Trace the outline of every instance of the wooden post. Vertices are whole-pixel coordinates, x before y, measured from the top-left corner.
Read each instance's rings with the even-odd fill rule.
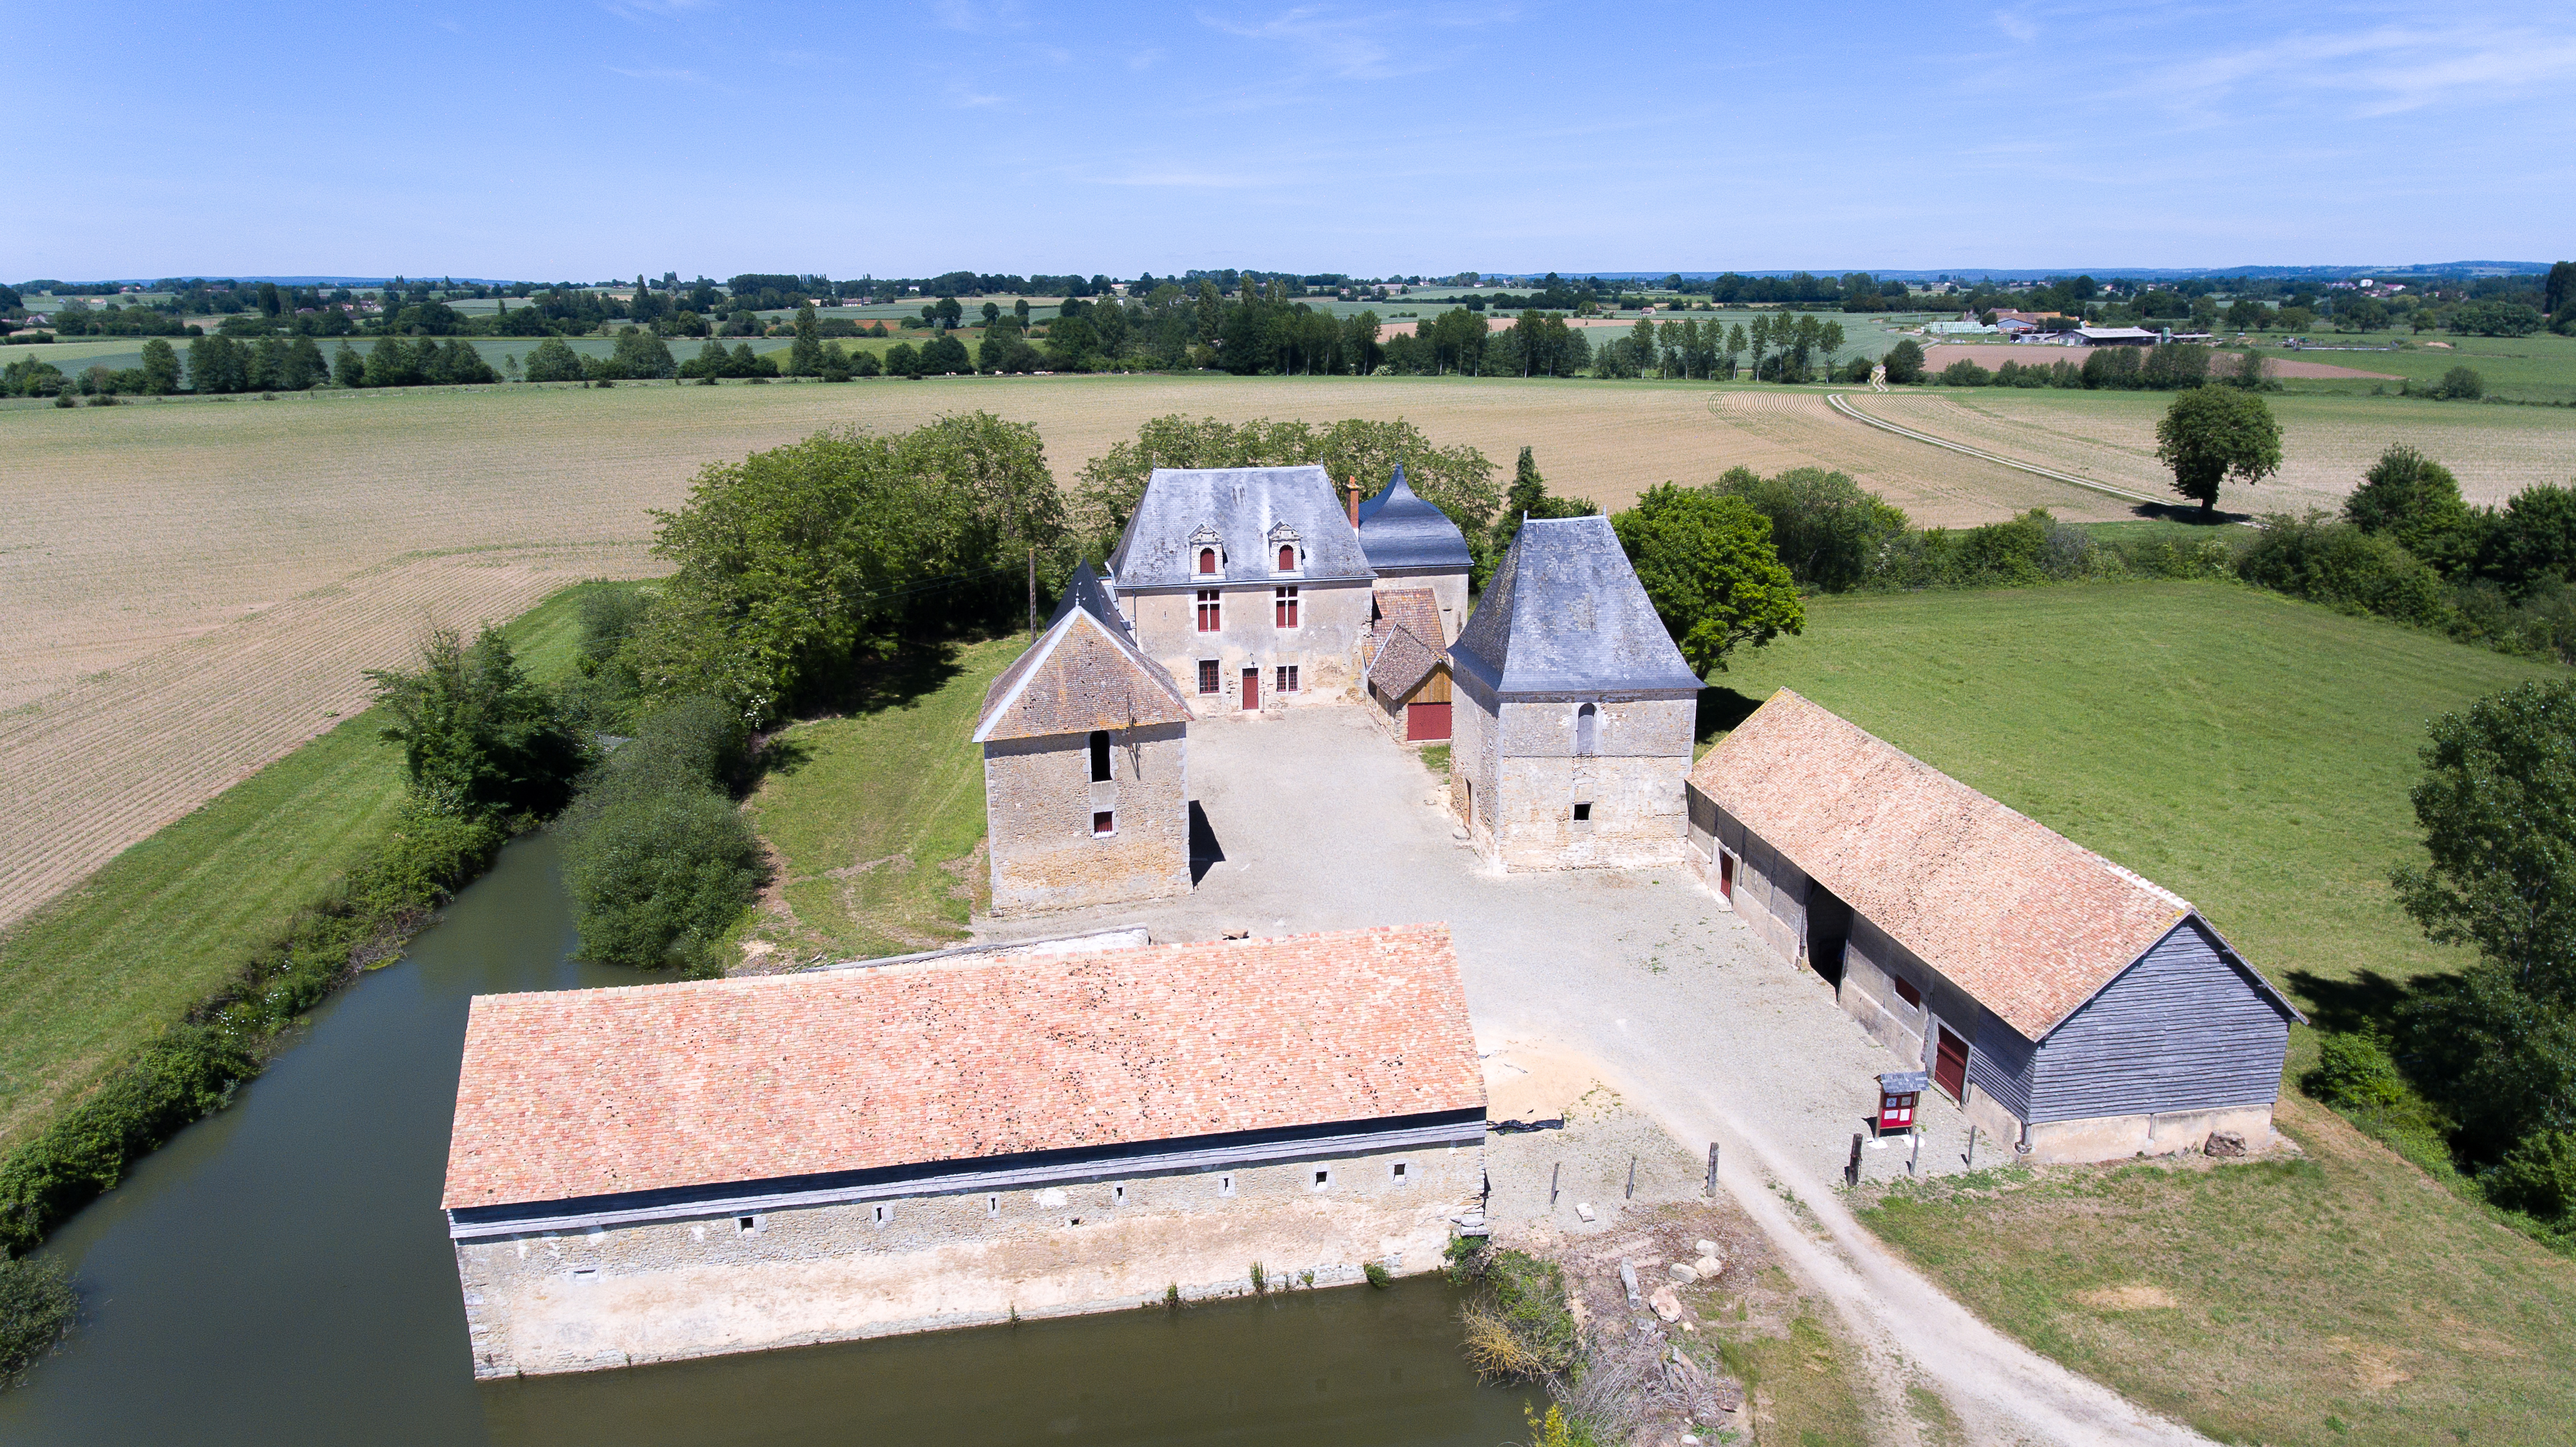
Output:
[[[1864,1135],[1856,1132],[1852,1137],[1849,1159],[1846,1170],[1847,1185],[1855,1188],[1859,1185]]]
[[[1028,567],[1028,625],[1029,639],[1033,643],[1037,618],[1034,558],[1036,549],[1032,547],[1029,552]]]
[[[1970,1171],[1974,1171],[1974,1157],[1977,1139],[1978,1129],[1976,1125],[1972,1124],[1968,1135],[1965,1162],[1966,1168]]]
[[[1718,1179],[1720,1155],[1719,1143],[1711,1142],[1709,1146],[1705,1193],[1712,1198],[1716,1195]]]
[[[1551,1210],[1557,1201],[1559,1193],[1559,1178],[1561,1171],[1561,1162],[1552,1165],[1549,1204]]]
[[[1912,1134],[1912,1141],[1909,1149],[1908,1170],[1910,1178],[1918,1175],[1920,1148],[1923,1137],[1922,1131],[1918,1128]]]
[[[1633,1199],[1637,1164],[1637,1157],[1632,1155],[1631,1164],[1629,1169],[1625,1193],[1625,1199]]]

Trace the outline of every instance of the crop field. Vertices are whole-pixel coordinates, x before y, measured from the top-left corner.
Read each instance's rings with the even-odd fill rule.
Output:
[[[2252,488],[2231,484],[2222,490],[2221,507],[2252,513],[2339,507],[2386,445],[2409,444],[2453,469],[2470,502],[2500,504],[2525,486],[2576,480],[2576,411],[2364,396],[2311,395],[2292,392],[2265,399],[2282,425],[2284,464],[2278,476]],[[1925,388],[1883,394],[1855,392],[1847,398],[1856,408],[1905,426],[2149,494],[2170,493],[2170,473],[2155,459],[2155,426],[2171,403],[2171,394],[2143,392]]]
[[[1917,526],[1973,525],[2039,506],[2069,521],[2106,521],[2133,517],[2134,503],[1869,428],[1831,410],[1822,391],[1762,387],[1725,389],[1708,399],[1709,411],[1718,422],[1747,440],[1747,465],[1766,473],[1792,467],[1817,466],[1841,470],[1904,511]],[[1881,397],[1864,391],[1845,395],[1906,426],[1915,426],[1911,393]],[[1976,440],[1963,425],[1947,433],[2009,455],[2022,455]],[[2031,459],[2069,472],[2079,470],[2035,455]],[[2161,475],[2152,485],[2162,492]]]

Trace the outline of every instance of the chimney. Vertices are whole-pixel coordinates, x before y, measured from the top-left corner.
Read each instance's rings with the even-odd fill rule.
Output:
[[[1347,486],[1349,518],[1355,531],[1360,524],[1359,511],[1361,499],[1360,487],[1355,475],[1348,479]]]

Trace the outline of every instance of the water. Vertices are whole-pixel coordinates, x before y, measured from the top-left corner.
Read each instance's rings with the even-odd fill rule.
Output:
[[[396,964],[367,976],[325,1007],[233,1107],[188,1130],[60,1232],[46,1249],[77,1271],[86,1296],[81,1330],[20,1389],[0,1394],[0,1443],[519,1444],[1058,1442],[1077,1444],[1499,1444],[1524,1435],[1521,1394],[1478,1386],[1459,1360],[1452,1294],[1434,1279],[1240,1302],[927,1335],[593,1374],[478,1385],[472,1377],[453,1261],[437,1208],[468,999],[472,994],[634,983],[632,974],[576,963],[552,840],[522,841]]]

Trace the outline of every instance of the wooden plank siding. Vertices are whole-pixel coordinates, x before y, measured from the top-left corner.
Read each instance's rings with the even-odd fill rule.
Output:
[[[2034,1123],[2272,1103],[2277,1099],[2291,1018],[2285,1008],[2225,953],[2214,933],[2194,915],[2186,920],[2056,1028],[2035,1051],[2026,1119]]]

